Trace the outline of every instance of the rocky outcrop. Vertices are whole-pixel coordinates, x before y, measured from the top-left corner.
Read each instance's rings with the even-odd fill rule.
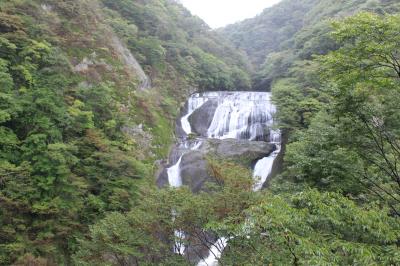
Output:
[[[234,161],[246,167],[251,168],[256,161],[271,154],[276,148],[274,144],[263,142],[232,139],[218,140],[220,139],[205,139],[201,145],[197,150],[183,150],[180,148],[175,148],[171,153],[171,157],[175,158],[171,164],[172,165],[176,163],[177,153],[183,154],[180,166],[180,173],[183,185],[190,187],[193,192],[198,192],[205,189],[205,183],[216,180],[210,175],[207,158],[211,157],[223,160],[229,160]],[[168,185],[168,176],[166,170],[159,175],[157,182],[158,186],[162,187]]]
[[[264,142],[260,141],[254,141],[231,139],[220,140],[218,139],[208,139],[204,144],[202,148],[207,154],[213,155],[219,158],[237,161],[239,163],[250,167],[250,164],[256,160],[267,156],[273,152],[276,148],[274,144]]]
[[[206,154],[200,151],[192,151],[185,154],[182,158],[180,169],[181,169],[181,176],[183,185],[190,187],[193,192],[197,192],[204,188],[204,184],[209,181],[212,181],[213,179],[208,172],[208,164],[206,158]]]
[[[216,99],[212,99],[210,100],[209,100],[205,103],[199,108],[194,111],[188,118],[191,125],[192,129],[193,132],[200,136],[206,137],[208,129],[213,119],[216,110],[218,106],[218,102]]]
[[[140,82],[139,89],[143,90],[147,89],[151,87],[151,82],[150,78],[146,75],[144,71],[136,59],[133,55],[128,48],[125,47],[125,46],[117,36],[113,35],[110,38],[110,45],[111,45],[118,56],[120,60],[122,60],[130,71],[136,74]]]

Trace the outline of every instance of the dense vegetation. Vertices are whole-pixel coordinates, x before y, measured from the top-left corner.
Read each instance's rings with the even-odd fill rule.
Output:
[[[194,89],[250,89],[249,68],[245,56],[174,1],[161,0],[44,1],[21,0],[0,2],[0,265],[191,265],[190,258],[173,253],[172,245],[183,241],[193,246],[209,247],[209,234],[229,238],[229,244],[220,260],[222,265],[400,265],[400,173],[398,167],[400,160],[400,86],[400,14],[398,1],[335,1],[315,0],[285,1],[256,18],[222,30],[236,45],[246,51],[258,71],[255,81],[258,89],[270,87],[279,110],[277,119],[289,138],[285,156],[285,170],[271,182],[269,190],[258,193],[252,191],[253,181],[249,171],[230,162],[210,161],[210,170],[219,182],[210,185],[207,193],[192,194],[187,188],[157,190],[154,185],[155,161],[166,157],[169,145],[173,140],[173,124],[180,102]],[[120,51],[111,40],[116,38],[131,51],[152,81],[152,87],[141,92],[139,78],[122,58]],[[177,239],[176,230],[185,232],[185,239]]]
[[[284,0],[272,8],[266,9],[258,16],[218,30],[240,49],[244,50],[252,62],[257,71],[253,81],[255,89],[262,90],[269,88],[276,79],[283,76],[290,76],[290,70],[297,66],[301,68],[301,61],[312,59],[313,55],[320,55],[337,48],[336,44],[330,39],[331,26],[330,19],[337,19],[349,16],[361,11],[367,11],[379,14],[400,12],[400,4],[393,0],[357,0],[341,1],[319,0],[298,0],[294,1]]]

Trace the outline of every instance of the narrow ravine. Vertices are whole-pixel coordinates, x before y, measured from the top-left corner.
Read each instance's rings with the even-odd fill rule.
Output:
[[[190,163],[195,163],[194,169],[203,167],[202,163],[198,165],[196,159],[190,160],[192,155],[203,150],[207,153],[213,145],[218,145],[219,153],[228,156],[245,153],[253,153],[256,149],[258,153],[254,157],[253,175],[255,179],[254,191],[260,190],[270,174],[275,160],[281,149],[281,135],[279,131],[274,129],[274,116],[276,109],[271,100],[271,94],[267,92],[206,92],[193,94],[188,100],[186,106],[186,111],[179,120],[181,132],[179,143],[170,158],[173,164],[166,169],[169,187],[179,187],[185,184],[185,179],[182,175],[183,167],[191,167]],[[222,237],[215,242],[209,249],[209,254],[204,258],[199,258],[198,266],[205,266],[218,265],[218,261],[229,240]],[[175,246],[175,252],[183,255],[185,248],[180,240]],[[175,232],[176,238],[184,237],[184,232]],[[200,189],[192,184],[192,190]]]

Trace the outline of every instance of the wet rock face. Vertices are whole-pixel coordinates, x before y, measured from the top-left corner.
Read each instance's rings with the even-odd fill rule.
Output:
[[[237,161],[245,166],[250,166],[251,162],[267,156],[272,153],[275,149],[275,145],[273,144],[260,141],[254,141],[231,139],[226,139],[222,140],[214,139],[209,139],[205,144],[203,149],[208,149],[207,153],[208,152],[217,156],[218,157]]]
[[[191,125],[192,129],[193,132],[200,136],[207,137],[207,132],[210,125],[213,119],[216,110],[218,106],[218,101],[216,100],[208,100],[207,102],[203,104],[200,108],[196,109],[188,118]]]
[[[210,174],[207,159],[209,157],[213,157],[226,160],[232,160],[250,168],[254,162],[261,158],[265,157],[272,153],[276,148],[274,144],[264,142],[232,139],[226,139],[222,140],[214,139],[205,139],[198,150],[180,151],[178,147],[170,153],[176,158],[176,152],[182,152],[183,156],[180,165],[180,173],[183,185],[187,186],[194,192],[198,192],[205,189],[205,184],[211,181],[212,183],[215,179]],[[168,185],[168,175],[163,171],[158,178],[157,183],[160,187]]]

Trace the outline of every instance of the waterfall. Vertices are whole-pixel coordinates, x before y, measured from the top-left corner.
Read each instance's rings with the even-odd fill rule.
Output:
[[[254,191],[256,191],[260,190],[270,174],[271,174],[274,161],[280,152],[281,150],[281,134],[280,130],[270,130],[270,134],[269,137],[270,143],[272,143],[276,145],[277,149],[271,154],[267,157],[265,157],[257,162],[254,168],[253,175],[253,176],[256,180],[256,184],[254,186]]]
[[[187,135],[193,133],[189,118],[195,111],[211,99],[215,99],[218,103],[210,125],[207,131],[207,138],[225,139],[229,138],[236,139],[243,139],[251,141],[265,141],[276,145],[276,150],[267,157],[260,159],[256,164],[254,168],[253,176],[257,181],[253,189],[256,191],[260,190],[268,177],[271,173],[274,161],[280,151],[281,137],[280,131],[273,129],[274,120],[273,117],[276,111],[275,107],[271,101],[271,94],[266,92],[205,92],[193,94],[188,100],[186,114],[182,116],[181,121],[182,128]],[[198,263],[198,266],[207,266],[217,265],[224,249],[228,243],[228,238],[220,237],[210,248],[209,256]],[[182,179],[180,173],[180,166],[184,151],[176,164],[167,169],[169,185],[173,187],[178,187],[182,186]],[[202,140],[185,140],[179,147],[185,150],[197,150],[202,144]],[[182,241],[176,241],[175,253],[183,254],[185,248],[182,244]],[[185,237],[184,233],[180,231],[175,231],[176,238],[181,240]]]
[[[235,93],[227,94],[220,98],[220,102],[215,112],[214,117],[208,130],[208,137],[223,139],[229,138],[255,140],[265,140],[268,134],[268,129],[273,125],[273,115],[275,112],[275,107],[271,104],[270,97],[270,93],[256,92],[239,92]]]
[[[270,156],[266,157],[265,157],[257,162],[254,168],[253,176],[256,180],[256,182],[253,189],[254,191],[258,191],[263,188],[262,187],[270,174],[271,174],[272,170],[273,164],[276,158],[280,151],[280,144],[277,149]]]
[[[171,187],[177,188],[182,186],[182,180],[180,170],[180,165],[183,157],[185,153],[183,153],[175,164],[167,169],[168,181]],[[174,232],[175,238],[174,252],[177,254],[184,255],[186,248],[184,242],[185,237],[185,233],[179,229]],[[186,149],[193,150],[197,150],[201,146],[202,142],[201,140],[195,140],[191,141],[186,141],[179,146]],[[173,219],[175,219],[176,214],[174,210],[172,212]]]
[[[182,186],[182,179],[180,173],[180,165],[183,155],[181,155],[177,163],[171,167],[167,169],[168,176],[168,180],[171,187],[178,187]]]

